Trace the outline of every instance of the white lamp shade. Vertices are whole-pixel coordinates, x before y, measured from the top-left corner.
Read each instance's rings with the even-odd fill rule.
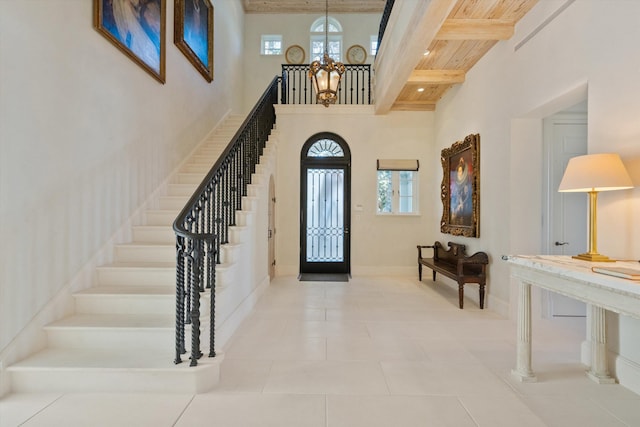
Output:
[[[619,190],[633,188],[633,184],[618,154],[612,153],[606,153],[604,154],[594,154],[579,156],[570,159],[559,187],[559,192],[577,192],[604,191]]]

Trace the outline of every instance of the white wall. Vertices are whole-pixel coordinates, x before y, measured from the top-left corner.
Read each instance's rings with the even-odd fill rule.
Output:
[[[294,275],[299,273],[300,199],[300,162],[302,145],[314,134],[327,131],[340,135],[349,145],[352,157],[351,174],[351,270],[354,275],[373,274],[417,275],[417,244],[432,244],[434,239],[431,224],[440,220],[430,201],[436,197],[435,192],[439,190],[439,185],[432,185],[437,172],[430,161],[433,157],[433,112],[393,112],[384,116],[373,115],[373,106],[350,106],[336,105],[326,108],[320,105],[302,106],[279,105],[277,109],[278,151],[276,182],[276,247],[277,275]],[[419,180],[420,216],[382,216],[376,214],[377,195],[376,188],[377,182],[376,161],[380,158],[402,159],[407,158],[420,160]],[[362,212],[355,209],[357,205],[362,205]]]
[[[515,47],[566,1],[549,0],[539,3],[518,25],[511,41],[498,43],[468,74],[466,82],[448,93],[438,106],[435,123],[435,141],[440,150],[470,133],[481,134],[481,234],[479,239],[462,239],[470,248],[485,250],[491,254],[489,294],[504,309],[510,297],[509,269],[499,256],[511,253],[536,253],[541,250],[542,118],[576,102],[575,93],[585,92],[588,100],[588,152],[619,152],[627,165],[636,185],[640,185],[640,98],[640,56],[636,54],[640,31],[637,18],[640,14],[640,2],[617,0],[608,1],[580,0],[573,3],[515,52]],[[640,187],[632,190],[600,194],[599,200],[599,251],[613,257],[640,259],[640,228],[637,220],[640,216]],[[640,343],[631,337],[640,334],[640,321],[611,316],[613,332],[610,349],[619,354],[614,363],[640,364]],[[640,390],[640,381],[620,376],[621,382]],[[436,167],[438,160],[434,157],[432,165]]]
[[[166,84],[161,85],[92,28],[92,1],[70,0],[5,0],[0,2],[0,162],[0,264],[0,354],[36,316],[44,317],[59,315],[69,308],[63,301],[45,316],[41,314],[49,302],[65,288],[69,291],[92,285],[93,265],[108,261],[111,252],[104,250],[106,244],[128,238],[119,231],[191,149],[230,111],[241,109],[242,95],[241,76],[235,70],[242,68],[243,14],[240,2],[215,0],[215,74],[213,83],[208,84],[173,44],[173,1],[167,1],[166,54]]]
[[[286,63],[284,55],[276,56],[266,56],[260,54],[261,34],[279,34],[283,36],[283,44],[285,52],[290,45],[301,45],[305,51],[305,63],[310,63],[310,28],[313,22],[324,14],[311,15],[299,14],[247,14],[245,22],[245,49],[244,53],[245,109],[250,110],[256,102],[274,76],[281,75],[281,65]],[[343,27],[343,56],[348,48],[357,43],[369,50],[370,36],[378,34],[380,14],[328,14],[338,20]],[[365,63],[372,63],[374,58],[370,55]]]

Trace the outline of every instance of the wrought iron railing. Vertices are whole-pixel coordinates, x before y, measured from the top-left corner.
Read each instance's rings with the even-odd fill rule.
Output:
[[[315,94],[311,80],[308,76],[310,64],[282,64],[281,104],[316,104]],[[345,64],[345,72],[342,77],[337,97],[337,104],[371,104],[371,68],[370,64]]]
[[[176,339],[175,344],[176,356],[174,363],[182,363],[181,355],[186,353],[185,338],[185,325],[191,324],[191,366],[197,366],[197,361],[203,354],[200,350],[200,295],[206,288],[210,288],[209,339],[209,357],[215,357],[215,265],[220,262],[220,245],[228,242],[229,227],[235,225],[236,211],[241,209],[242,197],[247,195],[247,187],[259,161],[270,133],[275,123],[275,111],[274,104],[278,104],[278,87],[279,77],[275,77],[256,105],[174,222],[173,227],[176,234],[177,267],[176,284]]]
[[[382,41],[386,28],[395,0],[387,0],[380,23],[378,36],[377,43],[378,51],[380,47],[382,42]]]

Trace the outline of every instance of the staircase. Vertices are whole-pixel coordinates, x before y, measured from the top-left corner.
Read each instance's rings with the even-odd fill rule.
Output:
[[[146,211],[144,225],[132,227],[132,242],[115,246],[112,264],[97,268],[97,285],[74,294],[75,314],[45,326],[48,347],[8,368],[12,392],[91,391],[187,392],[194,393],[208,390],[217,383],[222,355],[212,358],[202,357],[197,367],[190,367],[188,362],[174,366],[175,351],[175,235],[172,229],[172,223],[189,198],[231,139],[243,121],[241,117],[230,117],[199,147],[168,185],[167,194],[157,199],[156,209]],[[249,195],[243,202],[243,210],[238,213],[237,226],[230,230],[230,243],[221,248],[222,264],[217,267],[217,325],[221,325],[226,318],[240,315],[232,313],[239,303],[230,308],[223,305],[229,300],[246,298],[221,295],[226,287],[236,279],[229,275],[239,268],[236,253],[254,235],[245,231],[258,204],[251,201],[264,184],[254,183],[248,187]],[[209,299],[208,290],[201,299],[202,325],[208,325]],[[207,345],[208,331],[203,330],[203,343]],[[259,176],[254,175],[256,181],[265,181]]]

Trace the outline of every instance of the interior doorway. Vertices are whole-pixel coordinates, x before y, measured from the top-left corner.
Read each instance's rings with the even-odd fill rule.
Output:
[[[328,131],[314,135],[306,141],[301,151],[300,236],[300,269],[301,279],[305,281],[305,275],[316,274],[332,275],[336,277],[346,278],[350,271],[350,177],[351,155],[346,141],[339,136]]]
[[[545,199],[547,218],[545,222],[543,245],[544,253],[554,255],[573,255],[587,251],[587,200],[582,193],[559,193],[557,190],[561,181],[569,159],[587,153],[587,102],[585,101],[544,119],[543,124],[545,155]],[[586,317],[586,307],[584,303],[544,290],[542,300],[544,317]]]

